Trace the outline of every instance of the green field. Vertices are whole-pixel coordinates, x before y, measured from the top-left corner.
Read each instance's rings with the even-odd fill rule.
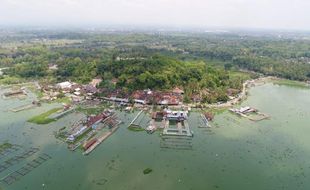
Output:
[[[145,131],[143,128],[132,125],[127,128],[128,130],[136,132]]]
[[[55,119],[52,119],[48,118],[51,114],[55,113],[63,108],[55,108],[53,109],[52,109],[46,112],[39,115],[33,117],[28,120],[28,122],[38,124],[47,124],[55,121]]]
[[[293,87],[304,88],[309,88],[308,84],[304,82],[297,81],[284,79],[281,79],[277,80],[272,80],[272,82],[273,84],[282,85]]]

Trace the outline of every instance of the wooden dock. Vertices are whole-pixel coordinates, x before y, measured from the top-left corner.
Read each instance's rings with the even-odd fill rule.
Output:
[[[69,109],[64,111],[58,112],[55,113],[49,116],[50,119],[59,119],[64,116],[68,114],[73,112],[74,110],[75,112],[75,108],[71,108]]]
[[[232,112],[242,117],[249,119],[249,120],[257,122],[260,121],[267,119],[271,118],[270,117],[270,116],[264,113],[259,112],[255,112],[256,117],[252,115],[252,116],[244,114],[244,113],[235,112],[230,110]]]
[[[79,142],[75,144],[68,145],[68,149],[72,151],[74,151],[83,143]]]
[[[97,141],[84,152],[83,155],[87,155],[89,154],[99,145],[110,136],[119,128],[119,125],[117,125],[121,123],[120,121],[118,124],[107,133],[106,133],[99,137]]]
[[[29,105],[25,105],[15,108],[9,110],[13,112],[18,112],[30,109],[37,107],[39,105],[31,104],[27,104]]]

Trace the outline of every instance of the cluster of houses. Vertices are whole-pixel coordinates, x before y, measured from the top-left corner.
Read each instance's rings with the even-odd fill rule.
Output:
[[[98,91],[97,87],[102,80],[103,79],[96,78],[98,79],[93,79],[89,84],[85,85],[83,85],[68,81],[62,82],[55,85],[51,85],[45,86],[42,87],[43,97],[40,99],[50,101],[55,100],[63,95],[67,97],[69,97],[75,102],[79,102],[85,99],[92,99],[94,94],[96,94]]]
[[[143,105],[155,104],[159,105],[176,106],[182,104],[183,100],[184,91],[177,87],[170,91],[153,91],[149,89],[143,90],[137,90],[130,94],[126,94],[119,89],[106,93],[104,99],[108,101],[117,102],[123,104],[131,104],[133,103]],[[105,90],[96,88],[103,80],[99,78],[94,78],[88,85],[83,85],[68,81],[62,82],[55,85],[50,85],[42,86],[43,97],[40,99],[43,100],[50,101],[55,100],[63,96],[70,97],[73,102],[80,102],[84,100],[93,100],[96,93],[101,93]]]
[[[106,97],[105,96],[105,100],[110,101],[126,104],[133,103],[145,105],[149,104],[166,105],[172,106],[174,105],[178,105],[182,104],[184,91],[177,87],[171,91],[167,92],[157,91],[153,91],[149,89],[145,90],[139,90],[135,91],[130,95],[122,95],[122,97],[120,97],[119,93],[115,92],[110,94]]]
[[[153,112],[152,115],[152,119],[159,120],[167,119],[170,120],[179,121],[183,121],[188,119],[188,112],[187,110],[183,111],[178,111],[167,109],[162,110],[164,111]]]

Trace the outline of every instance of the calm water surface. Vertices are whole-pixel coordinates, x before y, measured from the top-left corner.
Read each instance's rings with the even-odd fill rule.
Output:
[[[201,124],[199,113],[192,112],[188,121],[194,133],[193,150],[186,150],[164,149],[160,148],[160,133],[149,135],[144,132],[129,132],[126,127],[135,115],[120,112],[119,117],[125,122],[115,134],[98,147],[88,156],[83,156],[81,151],[71,152],[67,149],[65,144],[54,138],[53,132],[65,126],[69,126],[82,115],[74,113],[51,124],[41,126],[25,122],[28,118],[60,105],[52,104],[18,113],[13,113],[7,110],[31,102],[33,97],[23,100],[8,100],[0,99],[0,142],[9,141],[10,143],[22,145],[24,150],[31,147],[40,147],[40,152],[0,173],[0,179],[18,169],[42,153],[48,153],[52,158],[10,186],[0,183],[1,188],[7,190],[38,190],[42,189],[51,190],[106,190],[132,190],[136,189],[161,190],[177,189],[182,190],[213,190],[217,189],[230,190],[234,189],[243,190],[299,190],[310,190],[310,89],[281,86],[268,84],[250,89],[250,97],[241,105],[250,105],[271,116],[269,120],[254,122],[238,117],[227,112],[217,115],[211,129],[198,128]],[[15,155],[11,154],[0,158],[0,164]],[[142,174],[145,168],[152,168],[153,172],[147,175]],[[146,115],[142,122],[146,123],[149,119]]]

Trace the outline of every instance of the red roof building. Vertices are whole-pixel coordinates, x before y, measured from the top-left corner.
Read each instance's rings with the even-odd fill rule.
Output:
[[[175,87],[172,92],[173,94],[178,95],[183,95],[184,93],[185,92],[181,89],[177,87]]]

